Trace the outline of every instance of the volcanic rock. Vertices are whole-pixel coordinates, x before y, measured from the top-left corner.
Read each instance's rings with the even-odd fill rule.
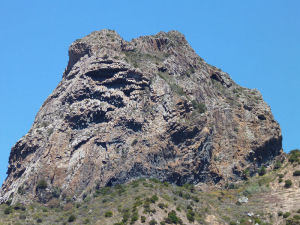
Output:
[[[282,139],[280,127],[273,117],[270,108],[264,101],[259,91],[244,88],[236,84],[226,73],[215,67],[208,64],[195,53],[182,34],[176,31],[160,32],[156,35],[139,37],[128,42],[121,38],[116,32],[109,30],[100,30],[76,41],[69,47],[69,62],[60,83],[41,107],[29,132],[15,144],[10,153],[7,177],[2,187],[0,197],[2,202],[10,199],[14,202],[36,199],[45,202],[49,200],[55,190],[64,195],[76,199],[92,188],[115,185],[142,177],[153,178],[181,185],[185,183],[216,185],[222,186],[227,183],[244,179],[246,170],[252,176],[261,165],[271,165],[275,158],[282,154]],[[40,187],[39,182],[44,182],[47,186]]]

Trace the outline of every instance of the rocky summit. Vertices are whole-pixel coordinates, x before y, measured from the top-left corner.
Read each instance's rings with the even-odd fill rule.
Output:
[[[10,153],[7,177],[1,189],[1,201],[24,202],[34,200],[48,202],[55,191],[65,196],[76,199],[92,188],[96,187],[112,186],[140,178],[154,178],[179,185],[190,183],[205,187],[211,185],[220,186],[254,175],[262,165],[269,166],[282,154],[282,139],[280,127],[273,117],[270,108],[263,100],[259,91],[245,88],[238,85],[223,71],[207,63],[195,53],[182,34],[176,31],[162,32],[152,36],[144,36],[134,39],[129,42],[121,38],[114,30],[100,30],[75,41],[69,48],[69,61],[61,81],[42,106],[29,132],[15,144]]]

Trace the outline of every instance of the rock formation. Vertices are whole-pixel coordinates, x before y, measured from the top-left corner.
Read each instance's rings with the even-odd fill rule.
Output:
[[[129,42],[122,39],[116,32],[109,30],[100,30],[76,41],[69,47],[69,61],[61,82],[41,107],[29,132],[15,144],[11,151],[9,159],[8,176],[1,189],[1,201],[18,201],[29,199],[49,200],[55,189],[65,196],[77,198],[96,185],[99,187],[121,183],[140,177],[151,177],[178,184],[191,183],[196,184],[201,183],[222,185],[242,179],[246,175],[253,175],[261,165],[270,165],[282,152],[282,139],[280,127],[273,117],[270,108],[263,100],[260,92],[239,86],[224,72],[208,64],[194,52],[182,34],[176,31],[162,32],[155,35],[136,38]],[[46,183],[42,188],[39,182]]]

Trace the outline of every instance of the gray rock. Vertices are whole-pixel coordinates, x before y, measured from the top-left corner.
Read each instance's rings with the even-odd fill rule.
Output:
[[[101,187],[107,185],[113,185],[142,177],[151,177],[178,184],[191,183],[205,183],[209,185],[222,185],[242,179],[242,171],[248,168],[251,176],[262,164],[269,165],[282,153],[281,143],[282,139],[280,127],[273,117],[270,109],[258,91],[240,87],[224,72],[208,64],[194,52],[182,34],[176,31],[162,32],[155,35],[136,38],[129,42],[122,39],[116,32],[109,30],[100,30],[74,42],[69,48],[69,61],[61,82],[41,107],[29,132],[12,148],[9,159],[8,176],[3,185],[0,194],[2,203],[10,198],[14,201],[24,201],[45,196],[46,202],[52,189],[59,188],[65,196],[79,196],[97,184]],[[47,190],[36,191],[36,183],[42,179],[46,179],[48,186]],[[26,194],[22,195],[17,192],[19,188],[24,189]]]

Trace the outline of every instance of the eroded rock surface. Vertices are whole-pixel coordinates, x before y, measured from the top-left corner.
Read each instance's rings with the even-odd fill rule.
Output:
[[[15,201],[34,198],[43,201],[50,200],[53,190],[61,189],[63,195],[77,198],[96,184],[100,187],[122,183],[132,179],[143,177],[151,177],[178,184],[189,183],[223,184],[242,179],[246,169],[251,176],[262,164],[268,165],[282,152],[280,127],[273,117],[270,109],[258,91],[240,87],[224,72],[208,64],[193,51],[183,35],[176,31],[161,32],[156,35],[140,37],[129,42],[125,41],[114,31],[100,30],[74,42],[69,48],[69,63],[58,86],[45,102],[38,113],[31,129],[12,149],[9,160],[8,176],[1,190],[1,201],[6,201],[10,198]],[[47,181],[47,188],[37,188],[37,183],[42,180]]]

